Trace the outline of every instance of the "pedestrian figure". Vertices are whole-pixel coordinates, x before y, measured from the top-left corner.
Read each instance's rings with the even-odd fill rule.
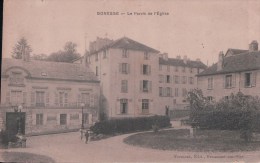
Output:
[[[89,132],[88,129],[85,133],[85,138],[86,138],[85,142],[87,145],[89,137]]]
[[[83,138],[84,130],[82,129],[80,129],[81,137],[81,141]]]

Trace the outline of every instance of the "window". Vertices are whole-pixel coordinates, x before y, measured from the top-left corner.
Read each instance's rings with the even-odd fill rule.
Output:
[[[186,88],[183,88],[182,91],[182,96],[185,97],[186,97],[187,93],[187,92]]]
[[[141,80],[140,83],[140,91],[143,92],[147,92],[147,93],[152,91],[152,82],[147,80]]]
[[[229,98],[229,96],[225,96],[225,100],[228,100]]]
[[[107,56],[107,51],[105,49],[103,52],[103,58],[106,58]]]
[[[190,73],[193,73],[193,69],[194,68],[190,67]]]
[[[182,78],[182,84],[186,84],[187,82],[187,78],[188,77],[184,76]]]
[[[84,106],[89,106],[90,104],[90,94],[88,93],[81,93],[81,103],[84,103],[86,105]]]
[[[176,99],[173,99],[173,105],[176,105]]]
[[[123,74],[129,74],[130,70],[130,65],[127,63],[121,63],[119,68],[121,69],[119,71]]]
[[[67,114],[60,114],[60,125],[66,125],[67,123]]]
[[[11,93],[11,103],[13,104],[17,104],[18,105],[22,104],[23,101],[22,96],[22,91],[12,90]]]
[[[185,72],[186,71],[186,67],[182,67],[182,72]]]
[[[19,85],[19,84],[23,84],[24,80],[24,79],[21,72],[12,72],[10,79],[10,84]]]
[[[144,52],[144,58],[145,60],[149,60],[149,56],[148,52]]]
[[[231,88],[232,86],[232,75],[226,75],[225,78],[225,88]]]
[[[178,72],[178,66],[175,67],[175,72]]]
[[[247,72],[249,73],[245,73],[245,84],[244,82],[245,86],[246,87],[255,87],[256,85],[256,72]]]
[[[127,49],[123,49],[122,52],[122,58],[128,58],[128,50]]]
[[[142,114],[149,114],[149,99],[142,99]]]
[[[212,96],[208,96],[207,98],[209,101],[213,101],[213,97]]]
[[[143,92],[148,92],[148,88],[149,90],[148,86],[149,82],[148,80],[143,80]]]
[[[194,78],[193,77],[189,77],[189,82],[190,84],[194,84]]]
[[[127,114],[128,106],[128,99],[120,99],[120,113],[123,114]]]
[[[159,69],[161,72],[162,68],[162,65],[159,65]]]
[[[45,96],[45,92],[41,91],[36,91],[36,106],[43,107],[45,106],[45,102],[44,98]]]
[[[98,66],[96,66],[96,76],[98,76]]]
[[[162,83],[164,82],[164,75],[159,75],[159,82]]]
[[[166,83],[170,83],[171,82],[170,77],[170,75],[166,75]]]
[[[166,89],[166,96],[170,97],[171,95],[171,89],[172,88],[168,87]]]
[[[175,97],[178,97],[179,96],[178,89],[179,88],[175,88]]]
[[[36,125],[43,125],[43,114],[36,114]]]
[[[213,77],[209,77],[211,78],[208,78],[208,89],[213,89]]]
[[[170,71],[170,67],[171,66],[167,65],[167,71]]]
[[[149,65],[142,65],[141,67],[142,69],[141,70],[143,75],[150,75],[151,71],[151,66]]]
[[[64,106],[68,106],[68,93],[66,92],[59,92],[59,100],[58,98],[59,102],[59,106],[64,107]]]
[[[178,84],[179,82],[179,76],[175,75],[175,83]]]
[[[126,80],[122,80],[121,83],[121,92],[123,93],[127,93],[128,91],[128,81]]]
[[[98,54],[95,54],[95,61],[98,61]]]
[[[163,96],[163,88],[161,87],[159,87],[159,96]]]

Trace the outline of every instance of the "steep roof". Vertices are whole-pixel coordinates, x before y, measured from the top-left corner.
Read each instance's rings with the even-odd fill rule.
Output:
[[[187,60],[187,62],[185,65],[184,60],[175,58],[168,58],[168,60],[162,59],[164,58],[159,58],[159,64],[167,65],[178,66],[197,68],[207,69],[206,68],[208,67],[205,64],[200,61],[195,61]]]
[[[217,70],[217,63],[213,65],[204,71],[199,74],[198,75],[198,76],[202,76],[218,74],[229,73],[247,71],[260,69],[260,51],[252,52],[248,52],[247,50],[247,52],[236,55],[231,56],[227,57],[224,57],[222,70],[218,71]]]
[[[105,49],[111,48],[115,48],[128,49],[133,50],[144,51],[156,53],[159,53],[159,51],[147,46],[143,44],[126,37],[124,37],[114,41],[106,46],[102,48],[97,51],[91,53],[90,55],[92,54],[96,54],[96,53],[101,51]]]
[[[249,51],[247,50],[239,49],[235,49],[229,48],[226,53],[227,56],[227,53],[231,52],[233,55],[244,53]]]
[[[28,62],[18,59],[14,59],[4,58],[2,61],[2,75],[6,75],[6,71],[13,68],[20,68],[28,72],[29,76],[29,77],[33,78],[42,79],[47,79],[66,80],[70,81],[89,82],[98,82],[98,80],[94,73],[91,70],[91,69],[80,64],[66,63],[58,62],[54,62],[40,61],[32,60]]]

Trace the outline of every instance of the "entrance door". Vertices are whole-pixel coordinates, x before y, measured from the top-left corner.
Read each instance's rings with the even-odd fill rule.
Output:
[[[25,134],[25,112],[7,112],[6,115],[6,129],[8,134],[8,138],[11,139],[18,133],[19,126],[19,122],[20,120],[20,125],[21,133],[24,134]]]

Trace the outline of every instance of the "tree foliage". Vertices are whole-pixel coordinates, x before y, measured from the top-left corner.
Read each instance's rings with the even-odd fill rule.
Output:
[[[15,45],[13,48],[12,54],[12,58],[18,59],[22,59],[23,55],[23,54],[28,53],[30,54],[28,54],[29,56],[32,51],[31,47],[30,46],[27,42],[26,38],[22,37]]]
[[[191,105],[191,112],[190,119],[194,127],[198,127],[208,129],[233,130],[240,130],[241,134],[240,136],[246,141],[250,141],[252,137],[253,130],[258,130],[260,129],[259,125],[260,121],[259,116],[260,118],[260,99],[256,95],[256,97],[245,95],[239,91],[237,94],[231,94],[228,99],[224,98],[216,102],[212,102],[205,98],[200,90],[195,89],[188,93],[188,99]]]
[[[63,62],[71,62],[76,59],[80,57],[80,55],[81,54],[77,53],[76,47],[77,49],[77,44],[76,44],[72,42],[67,42],[64,47],[64,49],[57,52],[55,52],[49,55],[47,59],[48,61]]]
[[[48,59],[48,55],[41,53],[43,54],[33,54],[32,59],[37,60],[43,60],[43,61]]]

